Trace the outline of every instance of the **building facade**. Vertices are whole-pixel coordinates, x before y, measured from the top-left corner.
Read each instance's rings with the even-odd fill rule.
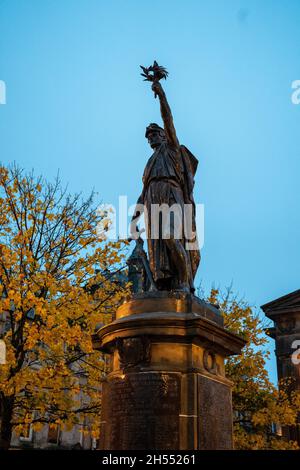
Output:
[[[273,321],[274,326],[268,329],[268,335],[275,340],[275,350],[277,365],[277,371],[279,384],[281,380],[287,379],[291,379],[290,391],[300,391],[300,289],[263,305],[261,307],[267,317]],[[293,440],[297,441],[300,447],[300,413],[299,411],[298,422],[298,426],[283,427],[282,431],[285,438],[289,440]]]

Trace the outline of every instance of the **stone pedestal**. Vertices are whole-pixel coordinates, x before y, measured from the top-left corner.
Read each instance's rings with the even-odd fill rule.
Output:
[[[94,336],[94,347],[110,355],[111,359],[111,371],[103,384],[100,441],[100,448],[107,450],[165,450],[232,449],[232,420],[231,383],[225,378],[224,357],[234,354],[239,354],[245,343],[242,339],[224,329],[223,320],[218,309],[189,294],[164,292],[135,294],[132,299],[120,306],[116,313],[116,319],[110,324],[101,328]]]

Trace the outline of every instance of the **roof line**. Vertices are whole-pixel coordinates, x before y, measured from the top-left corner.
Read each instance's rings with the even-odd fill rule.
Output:
[[[274,300],[262,305],[260,308],[264,311],[277,303],[298,295],[300,296],[300,289],[297,290],[290,293],[280,297]]]

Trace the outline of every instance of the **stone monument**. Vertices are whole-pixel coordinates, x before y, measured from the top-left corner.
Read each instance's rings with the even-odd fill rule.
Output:
[[[198,161],[189,150],[178,142],[170,108],[160,81],[169,73],[155,62],[150,68],[142,67],[145,80],[151,82],[154,95],[159,97],[163,128],[152,122],[146,129],[146,136],[153,152],[146,165],[143,177],[143,190],[138,200],[131,224],[131,239],[135,239],[136,247],[128,260],[129,278],[132,282],[132,296],[117,309],[114,321],[98,330],[94,336],[94,347],[109,355],[111,363],[110,372],[103,384],[100,438],[100,448],[107,450],[167,450],[232,449],[232,418],[231,383],[225,376],[224,359],[233,354],[239,354],[245,343],[242,339],[224,328],[222,316],[217,306],[206,303],[195,295],[194,280],[200,259],[195,226],[195,205],[193,196],[194,176],[196,172]],[[148,250],[148,258],[144,249],[137,222],[144,211]],[[171,209],[167,218],[160,208]]]

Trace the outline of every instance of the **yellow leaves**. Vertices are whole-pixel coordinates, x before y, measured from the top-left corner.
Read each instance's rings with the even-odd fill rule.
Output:
[[[247,432],[240,426],[235,426],[234,433],[234,448],[237,450],[298,450],[299,448],[296,442],[292,441],[287,441],[280,438],[280,436],[273,435],[269,435],[265,433]]]
[[[44,423],[43,423],[36,422],[32,424],[32,428],[35,432],[39,432],[42,431],[43,427],[44,429]]]
[[[8,298],[3,298],[5,299],[1,299],[0,303],[1,307],[1,310],[4,311],[9,311],[10,309],[11,304],[11,300]]]
[[[14,312],[14,316],[13,314],[14,320],[15,322],[19,322],[22,318],[23,317],[23,313],[22,310],[18,309],[17,308]]]
[[[28,302],[35,302],[36,298],[33,292],[29,291],[26,296]]]
[[[68,336],[66,338],[67,341],[70,346],[73,346],[80,342],[82,334],[82,331],[79,325],[75,325],[74,327],[70,328],[68,332]]]
[[[68,228],[71,228],[73,226],[73,222],[72,218],[68,217],[65,217],[64,221],[64,225]]]
[[[95,270],[93,266],[89,266],[87,267],[86,267],[85,271],[89,274],[94,274]]]
[[[266,444],[265,439],[263,435],[251,433],[251,434],[247,433],[243,428],[239,427],[235,427],[234,431],[234,448],[237,450],[257,450],[264,449]]]
[[[25,343],[26,349],[33,349],[36,345],[39,339],[39,331],[37,325],[33,324],[31,324],[27,329],[28,333],[27,334],[26,341]]]
[[[270,429],[273,424],[288,425],[295,423],[297,412],[300,408],[300,399],[295,396],[285,394],[281,389],[280,393],[270,381],[266,368],[266,363],[269,353],[262,348],[266,343],[267,339],[264,333],[264,326],[257,312],[244,301],[237,298],[230,289],[224,292],[213,289],[210,294],[209,301],[220,305],[220,310],[223,315],[225,326],[232,331],[244,336],[248,342],[239,356],[232,356],[226,362],[226,375],[233,383],[233,409],[239,415],[238,422],[246,423],[248,431],[236,423],[234,431],[235,447],[239,449],[281,449],[295,448],[295,443],[289,443],[270,434]]]
[[[100,433],[99,429],[92,429],[91,433],[91,437],[95,439],[98,439],[100,434]]]
[[[279,423],[287,426],[296,424],[298,415],[300,402],[299,403],[300,396],[300,392],[296,392],[288,393],[285,390],[281,389],[278,391],[274,392],[273,396],[268,401],[265,407],[262,408],[255,412],[252,417],[252,421],[255,426],[269,426],[273,423]]]
[[[46,318],[46,325],[47,329],[51,329],[54,325],[55,323],[55,319],[53,315],[48,315]]]
[[[74,423],[79,418],[74,410],[83,406],[82,395],[96,407],[100,405],[99,382],[105,364],[100,354],[93,350],[91,336],[97,323],[110,321],[110,316],[123,295],[129,289],[127,285],[121,286],[116,284],[113,276],[107,276],[108,271],[116,272],[122,259],[121,251],[126,242],[110,243],[99,245],[96,233],[96,217],[91,216],[93,210],[87,203],[85,211],[80,200],[68,196],[64,201],[60,199],[61,192],[47,196],[47,185],[40,179],[0,167],[0,277],[3,282],[0,287],[0,307],[2,312],[7,312],[9,330],[5,339],[7,343],[7,364],[0,367],[0,389],[6,396],[15,394],[24,411],[32,407],[45,417],[49,412],[57,423]],[[100,270],[96,276],[95,268]]]
[[[55,218],[55,214],[51,213],[48,213],[46,217],[49,221],[51,221],[55,220],[56,216]]]
[[[210,296],[208,298],[208,302],[212,304],[217,304],[218,302],[218,298],[219,290],[217,289],[212,288],[210,294]]]
[[[5,184],[8,180],[9,174],[8,169],[3,166],[0,166],[0,185],[1,185]]]

